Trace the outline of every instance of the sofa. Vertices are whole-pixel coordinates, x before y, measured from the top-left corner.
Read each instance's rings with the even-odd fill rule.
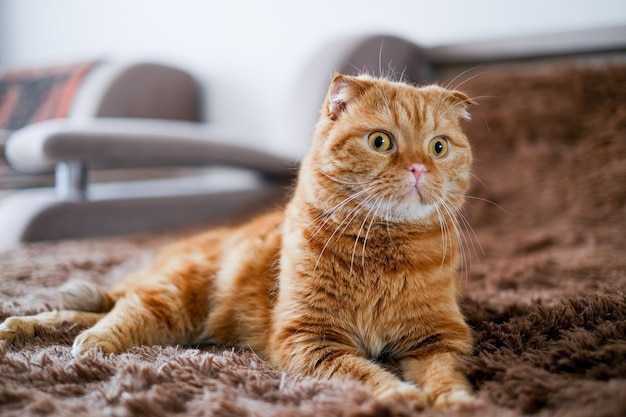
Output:
[[[91,62],[62,66],[5,72],[0,85],[0,114],[4,114],[3,155],[10,168],[5,166],[3,180],[16,190],[0,201],[0,251],[21,242],[90,237],[170,229],[239,214],[284,195],[285,182],[293,176],[294,161],[254,147],[254,141],[232,128],[219,127],[201,120],[202,94],[195,78],[187,72],[169,65],[141,62],[126,63]]]

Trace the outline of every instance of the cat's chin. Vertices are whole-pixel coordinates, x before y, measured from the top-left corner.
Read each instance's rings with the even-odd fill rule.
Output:
[[[436,218],[437,209],[435,204],[425,204],[416,196],[412,196],[412,198],[407,198],[399,202],[390,202],[390,207],[384,210],[383,213],[386,221],[392,222],[405,223],[428,222],[433,216]]]

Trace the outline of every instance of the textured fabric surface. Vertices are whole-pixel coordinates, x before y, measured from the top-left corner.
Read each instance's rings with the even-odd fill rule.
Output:
[[[48,67],[32,69],[20,69],[5,71],[0,79],[0,189],[18,187],[51,185],[51,178],[22,176],[8,165],[4,153],[4,144],[10,132],[17,130],[30,124],[50,119],[63,118],[68,116],[73,99],[81,83],[89,72],[94,67],[95,61],[62,66]]]
[[[0,79],[0,128],[11,130],[16,130],[33,123],[50,119],[68,117],[72,100],[82,81],[95,63],[88,62],[63,66],[45,68],[13,70],[4,73]]]
[[[479,405],[446,412],[417,409],[400,401],[388,404],[378,402],[352,382],[324,381],[281,374],[250,352],[215,346],[165,347],[138,347],[123,355],[105,357],[94,352],[78,359],[70,357],[71,340],[81,330],[68,325],[60,329],[38,329],[35,340],[17,340],[14,344],[0,343],[0,415],[168,415],[395,416],[428,415],[481,416],[626,416],[626,131],[625,68],[609,67],[589,69],[492,70],[465,83],[462,88],[480,99],[467,130],[476,152],[475,180],[465,214],[474,231],[466,231],[463,308],[477,338],[475,353],[461,362],[481,399]],[[0,320],[14,314],[29,314],[58,307],[56,287],[69,279],[89,279],[106,286],[148,260],[155,247],[178,236],[174,234],[73,242],[31,244],[0,254]]]

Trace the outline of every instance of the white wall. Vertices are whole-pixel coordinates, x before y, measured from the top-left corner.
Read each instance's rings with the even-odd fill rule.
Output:
[[[298,72],[315,50],[340,36],[358,33],[388,33],[405,37],[423,45],[429,45],[479,39],[626,24],[626,0],[529,0],[517,1],[495,0],[316,0],[312,1],[274,0],[0,0],[0,66],[23,66],[107,57],[115,59],[146,59],[176,64],[195,73],[206,87],[208,94],[207,118],[212,122],[240,127],[261,138],[271,138],[285,116],[285,101]]]

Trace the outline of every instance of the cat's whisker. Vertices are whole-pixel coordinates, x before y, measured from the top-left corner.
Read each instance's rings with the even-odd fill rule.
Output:
[[[512,214],[506,210],[506,209],[494,202],[488,199],[476,196],[469,195],[465,194],[451,193],[449,194],[456,197],[462,197],[468,199],[480,201],[485,202],[497,208],[508,215]],[[481,180],[477,177],[473,174],[472,174],[485,188],[486,189],[487,188]]]
[[[385,38],[381,38],[381,42],[379,50],[378,59],[378,65],[379,75],[382,79],[383,75],[382,70],[382,54]]]
[[[408,66],[405,66],[400,75],[399,82],[406,82],[410,81],[407,79],[409,78],[405,79],[405,74],[408,68]]]
[[[439,220],[442,238],[442,260],[440,266],[440,271],[443,267],[445,262],[445,258],[447,254],[447,239],[448,239],[447,235],[448,231],[447,230],[447,223],[438,205],[435,205],[436,212]]]
[[[492,205],[507,214],[507,215],[511,215],[511,213],[509,212],[501,206],[494,202],[488,199],[480,197],[468,195],[465,195],[465,198],[471,199],[473,200],[482,201]]]
[[[358,68],[357,66],[350,62],[347,62],[347,65],[351,67],[355,72],[359,74],[363,74],[366,73],[365,68]]]
[[[395,243],[393,237],[392,230],[391,232],[390,220],[389,220],[391,215],[390,211],[392,206],[389,201],[382,200],[386,203],[385,206],[385,213],[384,218],[386,227],[387,235],[389,239],[390,244],[392,244],[395,248]]]
[[[316,270],[320,260],[324,252],[332,240],[335,235],[339,232],[339,229],[345,224],[343,223],[347,221],[340,234],[344,234],[347,229],[351,223],[361,210],[362,207],[375,197],[367,196],[364,200],[358,203],[341,221],[327,240],[318,257],[315,265],[314,270]]]
[[[315,231],[309,239],[309,241],[313,239],[328,223],[330,220],[332,215],[344,208],[347,205],[354,200],[371,191],[369,188],[367,188],[351,195],[330,209],[324,212],[311,221],[308,225],[309,226],[313,223],[325,217],[322,224],[317,227]],[[354,208],[347,214],[349,215],[353,213],[358,208]]]
[[[327,218],[335,214],[342,209],[352,201],[359,197],[368,192],[368,189],[362,189],[352,194],[345,198],[341,201],[333,206],[325,210],[318,216],[314,220],[320,219],[324,217]],[[340,194],[342,194],[339,190],[328,197],[327,200],[329,202]]]
[[[453,250],[452,244],[453,240],[451,235],[453,231],[459,245],[459,249],[461,253],[461,257],[465,259],[464,247],[462,239],[462,231],[459,229],[457,221],[454,215],[454,211],[444,199],[445,198],[440,197],[439,200],[441,206],[447,215],[448,216],[444,216],[444,222],[445,220],[449,236],[448,244],[450,245],[450,249]],[[452,230],[448,224],[449,221],[452,225]]]
[[[458,89],[465,84],[478,77],[486,74],[488,72],[486,71],[482,71],[478,73],[477,73],[457,84],[451,89],[455,89],[454,90]],[[471,69],[463,72],[461,75],[463,75],[467,73],[471,70],[479,68],[480,67],[475,67]],[[459,78],[458,75],[455,79]],[[445,87],[448,88],[450,87]]]
[[[383,197],[379,197],[375,205],[376,208],[373,214],[366,232],[363,243],[362,252],[362,265],[363,275],[366,276],[365,259],[365,254],[366,246],[371,229],[374,221],[378,216],[378,211],[384,200]]]
[[[371,191],[371,187],[367,187],[356,192],[352,194],[332,207],[326,210],[319,215],[314,218],[309,224],[310,225],[323,217],[328,217],[334,214],[339,211],[348,204],[355,199]],[[337,191],[327,198],[329,200],[341,193],[340,191]]]
[[[456,217],[453,217],[452,219],[457,235],[462,264],[462,270],[463,276],[467,279],[468,274],[471,267],[472,260],[468,253],[468,247],[471,245],[474,251],[474,253],[477,257],[473,242],[469,239],[463,228]],[[454,209],[450,209],[451,211]],[[457,212],[458,215],[458,209]]]
[[[475,241],[479,248],[482,255],[484,256],[486,255],[484,249],[481,244],[479,239],[464,213],[460,210],[457,211],[458,217],[465,226],[466,230],[470,231],[474,238],[473,240],[470,240],[473,249],[477,259],[480,260],[480,258],[476,250],[473,242]]]
[[[488,190],[488,189],[485,183],[477,176],[473,173],[471,171],[470,174],[481,186],[486,190]]]
[[[389,73],[388,72],[387,78],[391,81],[396,81],[396,74],[397,72],[394,66],[392,66],[392,60],[390,60],[387,65]]]
[[[461,257],[463,271],[467,274],[468,270],[468,261],[470,261],[467,256],[465,248],[468,244],[468,240],[461,227],[454,213],[458,212],[451,203],[450,201],[441,197],[438,199],[442,207],[448,215],[448,217],[454,228],[458,244]]]
[[[441,203],[439,197],[434,206],[436,211],[442,238],[442,260],[440,265],[440,269],[443,267],[447,253],[448,241],[448,234],[449,232],[447,222],[440,208]]]
[[[452,86],[455,81],[467,74],[477,69],[483,67],[481,66],[474,66],[462,72],[456,76],[451,80],[443,87],[446,89],[455,89],[459,88],[462,84],[466,82],[467,81],[463,81],[461,84],[455,85],[453,88]],[[486,71],[483,71],[478,75],[486,73]]]
[[[476,246],[477,243],[479,249],[483,256],[485,256],[485,251],[481,244],[479,239],[466,216],[461,209],[455,209],[457,216],[453,219],[459,226],[460,231],[462,232],[464,228],[467,231],[471,234],[473,238],[471,240],[464,232],[462,235],[465,241],[466,246],[471,246],[474,253],[476,259],[480,261],[481,257],[478,253]],[[471,264],[471,257],[464,260],[466,264],[465,272],[467,273]],[[467,265],[468,261],[470,265]],[[457,194],[451,194],[454,195],[459,195]]]
[[[328,223],[331,217],[335,212],[339,210],[349,203],[349,201],[356,197],[352,194],[351,196],[343,200],[330,209],[324,211],[320,214],[309,221],[306,225],[307,228],[317,224],[317,226],[315,230],[307,241],[311,241]],[[330,200],[338,194],[338,192],[332,194],[329,198]]]
[[[355,237],[355,242],[353,248],[350,267],[349,276],[352,276],[353,267],[356,253],[356,250],[361,233],[370,215],[375,208],[377,203],[381,200],[379,196],[367,212],[359,229]],[[364,249],[367,236],[367,232],[364,239],[363,244],[363,251]],[[374,199],[374,197],[371,198]]]
[[[307,224],[307,228],[314,224],[319,223],[311,235],[307,240],[309,242],[316,238],[316,236],[330,224],[332,220],[332,216],[337,213],[337,211],[341,210],[344,206],[348,204],[350,200],[351,200],[357,197],[353,196],[342,202],[340,207],[335,210],[325,212],[317,216]],[[348,213],[350,214],[355,210],[352,210]]]

